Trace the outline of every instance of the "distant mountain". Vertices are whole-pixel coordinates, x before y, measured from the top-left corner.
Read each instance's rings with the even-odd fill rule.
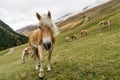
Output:
[[[84,20],[85,21],[85,19],[89,18],[88,22],[92,18],[96,17],[93,14],[89,14],[89,17],[87,13],[87,16],[83,14],[88,11],[89,12],[92,9],[93,10],[93,8],[97,7],[98,6],[105,4],[107,2],[112,0],[96,0],[96,2],[92,4],[86,6],[82,10],[79,11],[76,11],[76,12],[71,12],[71,13],[66,14],[65,15],[59,18],[56,20],[56,23],[60,27],[63,26],[64,24],[66,24],[66,21],[69,21],[71,19],[72,20],[72,18],[76,18],[76,19],[79,19],[79,21],[77,20],[75,22],[77,21],[77,23],[73,24],[74,23],[74,20],[70,22],[73,22],[73,23],[70,24],[68,26],[72,27],[71,26],[76,26],[82,24]],[[93,12],[94,13],[94,12]],[[79,14],[80,14],[80,15]],[[77,15],[77,16],[76,15]],[[79,16],[78,16],[79,15]],[[68,23],[69,23],[69,22]],[[72,24],[72,25],[71,25]]]
[[[67,18],[71,16],[74,12],[70,12],[72,13],[68,13],[56,19],[56,22],[67,19]]]
[[[20,29],[16,30],[17,33],[24,35],[28,37],[29,37],[29,36],[33,30],[38,29],[37,25],[30,25],[26,26]]]
[[[120,1],[118,0],[114,1],[114,0],[109,1],[111,0],[106,0],[102,2],[97,0],[94,4],[86,6],[87,7],[83,8],[83,10],[77,13],[76,11],[77,14],[74,15],[67,18],[66,20],[58,22],[57,23],[58,26],[62,28],[60,29],[66,29],[66,28],[70,29],[75,27],[79,25],[85,24],[85,23],[93,20],[100,17],[103,17],[104,14],[107,14],[112,12],[112,11],[117,9],[115,5],[113,8],[113,4],[114,5],[118,2]]]
[[[73,12],[70,12],[56,19],[56,22],[62,22],[66,20],[68,20],[66,19],[75,15],[83,12],[94,7],[98,6],[107,2],[111,0],[96,0],[95,3],[85,6],[82,10],[77,11]]]
[[[0,50],[2,50],[12,47],[20,45],[26,43],[28,40],[28,38],[23,35],[16,33],[13,29],[8,26],[10,25],[5,24],[1,19],[0,22]]]

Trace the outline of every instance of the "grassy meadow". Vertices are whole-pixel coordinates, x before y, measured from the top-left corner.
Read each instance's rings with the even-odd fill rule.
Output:
[[[94,19],[80,26],[78,26],[72,29],[67,29],[63,31],[56,37],[56,41],[52,55],[52,62],[51,60],[53,70],[51,72],[47,72],[47,54],[46,50],[44,55],[45,57],[44,66],[45,72],[45,76],[44,80],[120,80],[120,10],[117,10],[117,11],[107,14],[99,18]],[[5,56],[3,55],[9,50],[1,51],[0,54],[0,80],[39,80],[38,77],[39,69],[37,72],[35,69],[35,65],[33,59],[29,58],[27,59],[25,64],[22,63],[21,57],[22,51],[25,47],[30,46],[27,44],[16,47],[13,53]],[[102,20],[106,20],[104,19],[109,19],[111,23],[111,28],[107,28],[99,26],[98,23]],[[72,35],[74,33],[78,34],[77,35],[77,40],[72,41],[72,42],[66,44],[64,40],[65,37],[68,36]],[[82,30],[83,29],[87,29],[88,31],[88,35],[84,37],[80,37],[80,30]]]

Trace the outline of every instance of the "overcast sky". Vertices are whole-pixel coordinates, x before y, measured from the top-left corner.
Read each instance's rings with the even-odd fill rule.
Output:
[[[0,3],[0,19],[2,20],[15,30],[16,30],[27,25],[34,24],[36,24],[38,22],[36,18],[35,13],[38,12],[41,14],[47,13],[49,9],[51,12],[53,20],[55,20],[61,16],[71,12],[75,12],[80,11],[88,5],[89,5],[93,4],[97,2],[98,4],[101,1],[106,1],[104,0],[1,0]]]

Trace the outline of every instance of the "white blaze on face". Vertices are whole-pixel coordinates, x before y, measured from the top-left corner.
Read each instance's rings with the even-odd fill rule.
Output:
[[[40,22],[45,24],[49,26],[54,33],[55,37],[56,36],[60,33],[57,26],[56,25],[50,18],[49,19],[47,15],[43,15],[41,18]]]
[[[44,37],[43,40],[43,46],[42,44],[43,49],[48,50],[50,50],[52,46],[52,42],[51,37]]]
[[[46,37],[44,38],[43,39],[43,43],[52,42],[50,37]]]

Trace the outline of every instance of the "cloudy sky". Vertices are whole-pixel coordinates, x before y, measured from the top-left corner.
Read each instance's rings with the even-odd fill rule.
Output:
[[[61,16],[62,16],[68,13],[80,11],[84,8],[89,5],[91,5],[95,3],[99,3],[104,1],[106,0],[1,0],[0,3],[0,19],[2,20],[15,30],[16,30],[27,25],[34,24],[36,24],[38,22],[36,18],[35,13],[38,12],[41,14],[47,13],[48,11],[49,10],[50,10],[52,15],[52,19],[55,20]]]

